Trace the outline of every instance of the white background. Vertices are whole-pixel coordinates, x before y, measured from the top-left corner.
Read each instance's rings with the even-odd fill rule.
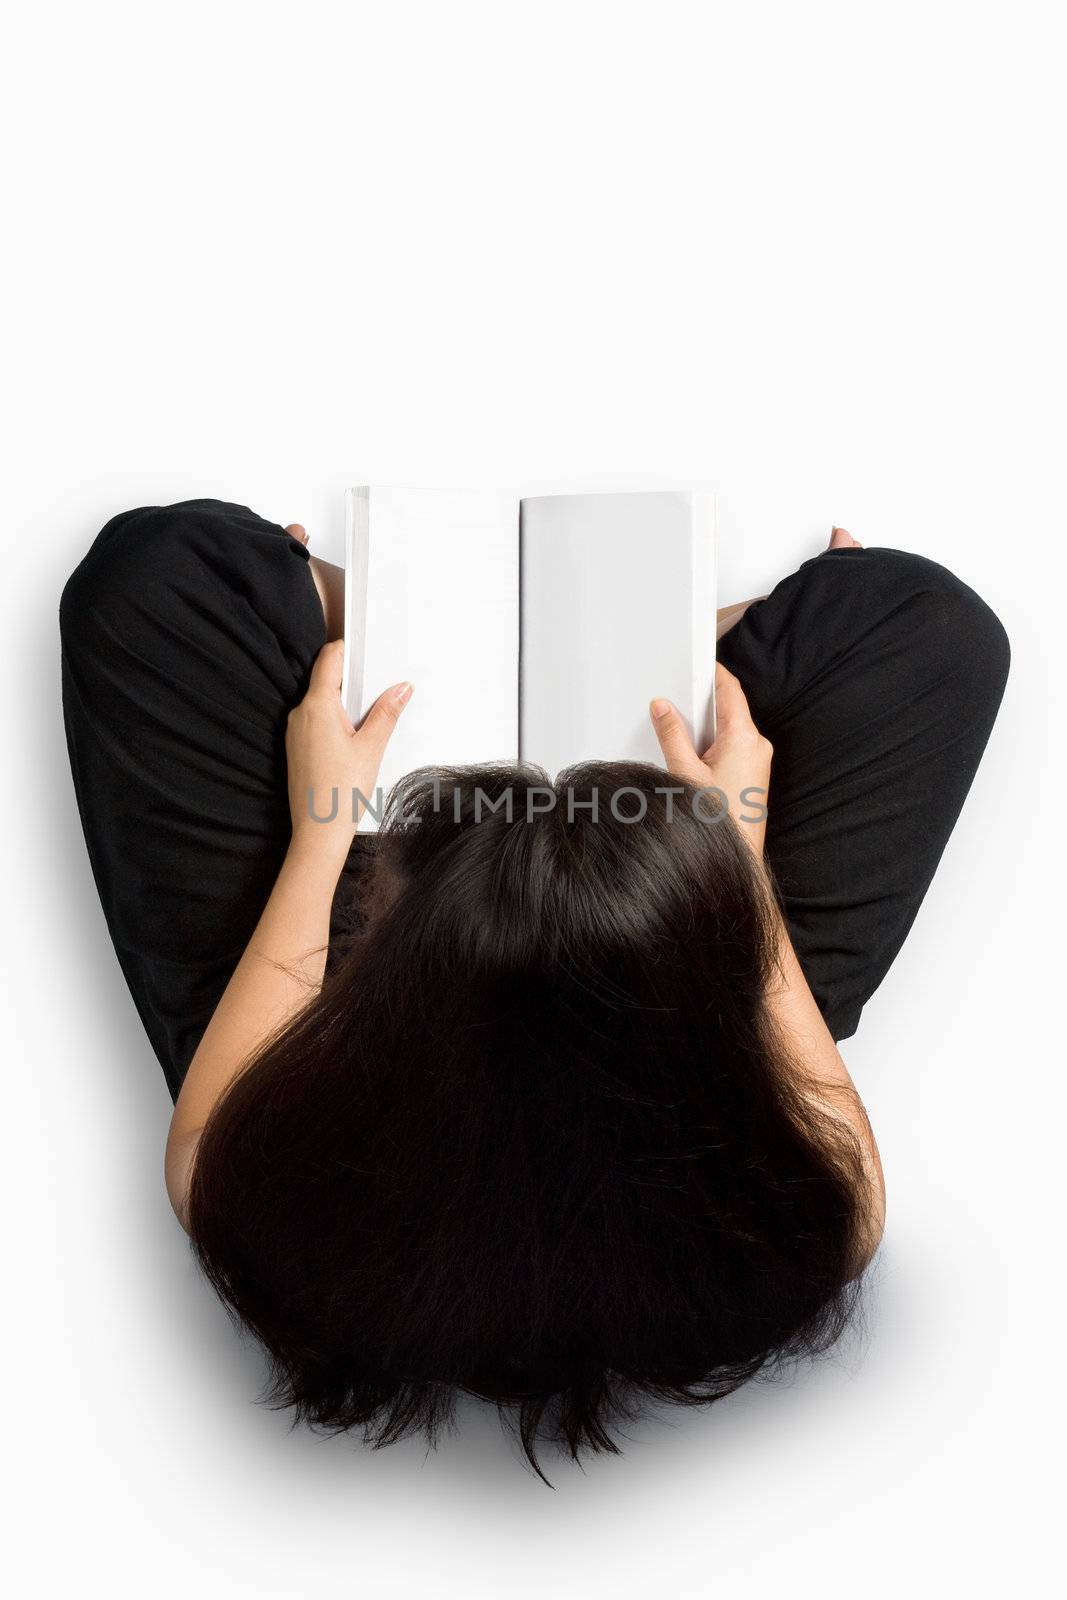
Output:
[[[92,1574],[125,1595],[877,1595],[1051,1591],[1059,1455],[1062,1090],[1060,840],[1064,538],[1063,58],[1049,8],[1023,4],[556,4],[201,4],[25,5],[5,29],[3,623],[6,693],[3,1151],[6,1315],[4,1438],[20,1596],[79,1593]],[[344,486],[363,480],[513,489],[717,486],[726,600],[761,591],[844,525],[865,541],[921,551],[954,568],[995,606],[1013,639],[1014,671],[987,758],[912,937],[846,1051],[879,1137],[889,1193],[888,1226],[860,1338],[786,1384],[753,1386],[719,1408],[639,1426],[623,1456],[552,1471],[554,1494],[521,1469],[489,1412],[473,1409],[435,1457],[413,1441],[379,1453],[298,1433],[254,1401],[261,1369],[198,1278],[162,1190],[161,1158],[170,1105],[107,941],[81,842],[61,735],[56,606],[62,582],[104,520],[128,506],[215,494],[309,526],[320,554],[339,554]]]

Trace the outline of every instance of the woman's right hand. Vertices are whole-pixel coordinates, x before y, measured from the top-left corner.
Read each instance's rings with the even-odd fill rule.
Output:
[[[702,789],[715,788],[726,794],[730,815],[738,822],[742,836],[758,857],[762,857],[766,827],[767,805],[773,749],[769,741],[755,728],[743,688],[737,678],[720,664],[716,665],[715,685],[716,707],[716,738],[702,756],[696,750],[683,717],[669,700],[653,700],[650,709],[654,728],[669,772]]]

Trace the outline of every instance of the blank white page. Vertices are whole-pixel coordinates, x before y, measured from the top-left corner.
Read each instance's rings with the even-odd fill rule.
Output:
[[[714,734],[715,586],[714,499],[709,493],[664,493],[542,496],[521,501],[521,587],[522,595],[520,752],[554,776],[564,767],[588,759],[663,761],[647,712],[650,699],[664,695],[678,705],[703,751]]]
[[[346,508],[346,680],[341,689],[351,718],[356,723],[382,690],[408,678],[416,688],[391,740],[378,782],[385,795],[398,778],[420,766],[516,759],[518,748],[518,658],[519,624],[518,505],[515,498],[494,494],[374,487],[349,490]],[[374,821],[368,814],[363,827],[373,831]]]

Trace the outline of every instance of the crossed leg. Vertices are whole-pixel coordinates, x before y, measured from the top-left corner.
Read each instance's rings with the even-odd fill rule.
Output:
[[[864,1004],[882,981],[914,920],[974,778],[1004,691],[1010,651],[1003,627],[984,600],[943,567],[917,554],[839,543],[779,583],[768,598],[752,604],[719,645],[720,659],[742,680],[756,724],[775,746],[766,846],[798,957],[835,1039],[854,1034]]]

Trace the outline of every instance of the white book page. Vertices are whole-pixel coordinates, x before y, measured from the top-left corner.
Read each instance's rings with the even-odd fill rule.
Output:
[[[378,694],[395,683],[410,679],[416,689],[390,741],[378,782],[384,796],[396,780],[419,766],[516,760],[518,749],[518,652],[519,628],[518,505],[514,498],[495,494],[374,487],[349,490],[346,511],[346,669],[341,691],[351,719],[357,723]],[[362,827],[372,832],[375,819],[368,813]]]
[[[521,502],[522,621],[520,741],[521,756],[546,768],[554,778],[563,767],[589,759],[663,761],[647,710],[651,698],[662,695],[678,705],[702,752],[714,737],[715,587],[714,498],[710,494],[691,492],[537,497]]]

